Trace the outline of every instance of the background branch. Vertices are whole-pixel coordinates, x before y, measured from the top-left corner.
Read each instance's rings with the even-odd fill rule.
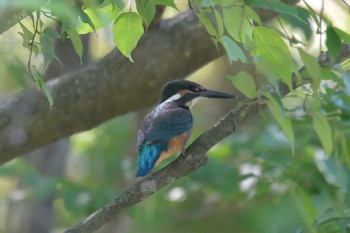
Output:
[[[4,33],[5,32],[12,27],[17,23],[28,15],[25,11],[17,9],[8,9],[4,8],[6,9],[0,11],[0,34]]]
[[[197,20],[190,10],[169,20],[159,21],[159,27],[145,33],[142,39],[134,52],[135,63],[131,63],[116,50],[112,52],[100,61],[87,67],[49,81],[47,84],[55,102],[53,109],[49,108],[46,97],[33,87],[12,97],[0,101],[0,165],[20,155],[31,151],[74,133],[90,129],[118,115],[150,106],[157,101],[162,84],[173,79],[183,78],[208,63],[221,56],[209,37],[198,28]],[[264,19],[268,20],[275,16],[274,12],[261,11]],[[286,3],[295,4],[296,0],[290,0]],[[148,57],[152,53],[152,60]]]
[[[31,88],[15,96],[0,102],[0,163],[4,163],[20,154],[27,152],[74,133],[92,128],[113,117],[148,106],[155,102],[158,97],[161,86],[167,81],[179,78],[183,78],[195,70],[220,56],[210,38],[206,37],[197,27],[193,16],[189,11],[170,20],[161,22],[158,28],[146,33],[134,53],[135,63],[131,63],[116,50],[112,52],[99,62],[86,68],[52,80],[47,83],[55,102],[53,109],[49,108],[46,98],[42,93],[35,89]],[[151,53],[153,59],[148,58]]]

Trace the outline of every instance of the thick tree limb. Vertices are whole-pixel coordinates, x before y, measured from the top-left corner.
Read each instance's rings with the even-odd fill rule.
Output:
[[[47,82],[55,101],[53,109],[49,108],[45,96],[40,92],[32,88],[9,99],[0,101],[0,164],[5,162],[19,155],[47,144],[68,135],[92,128],[105,121],[115,116],[149,106],[156,101],[159,95],[160,88],[165,82],[178,78],[182,78],[209,62],[220,56],[211,39],[198,29],[195,17],[190,11],[167,21],[162,22],[157,29],[146,33],[133,54],[135,63],[131,63],[115,50],[101,61],[86,68]]]
[[[167,21],[161,21],[159,27],[145,34],[133,54],[135,64],[131,63],[116,50],[97,63],[83,69],[47,82],[55,102],[53,109],[49,109],[45,95],[33,88],[27,90],[13,97],[0,101],[0,164],[64,137],[78,132],[92,128],[113,117],[149,106],[155,102],[158,97],[162,85],[167,81],[179,78],[183,78],[209,62],[221,56],[213,44],[210,38],[198,28],[198,19],[189,11]],[[270,11],[270,14],[264,14],[264,19],[267,20],[276,14]],[[288,0],[287,3],[296,3],[298,0]]]
[[[5,9],[0,11],[0,34],[4,33],[5,32],[10,28],[13,26],[28,15],[27,13],[21,10],[17,9],[9,9],[5,8]]]

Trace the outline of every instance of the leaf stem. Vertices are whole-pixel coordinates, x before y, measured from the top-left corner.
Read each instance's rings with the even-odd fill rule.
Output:
[[[27,67],[28,65],[28,71],[30,76],[34,82],[36,81],[32,72],[31,65],[32,56],[33,52],[33,47],[36,35],[37,35],[38,31],[39,24],[40,18],[40,10],[36,11],[36,18],[34,30],[33,36],[30,45],[30,49],[28,61]]]

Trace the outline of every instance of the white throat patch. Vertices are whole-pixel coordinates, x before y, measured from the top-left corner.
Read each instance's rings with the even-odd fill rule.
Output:
[[[177,94],[174,95],[168,98],[165,102],[171,102],[179,99],[183,96],[181,95],[177,93]]]
[[[202,98],[204,97],[198,97],[186,103],[186,106],[190,108],[191,108],[199,101],[205,98],[206,97]],[[182,96],[182,95],[178,93],[170,97],[165,101],[163,102],[170,102],[175,101],[181,98]]]

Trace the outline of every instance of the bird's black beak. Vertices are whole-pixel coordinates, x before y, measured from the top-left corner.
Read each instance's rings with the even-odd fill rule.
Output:
[[[203,91],[198,92],[199,96],[203,97],[212,98],[235,98],[238,97],[230,94],[229,94],[217,91],[211,90],[203,90]]]

